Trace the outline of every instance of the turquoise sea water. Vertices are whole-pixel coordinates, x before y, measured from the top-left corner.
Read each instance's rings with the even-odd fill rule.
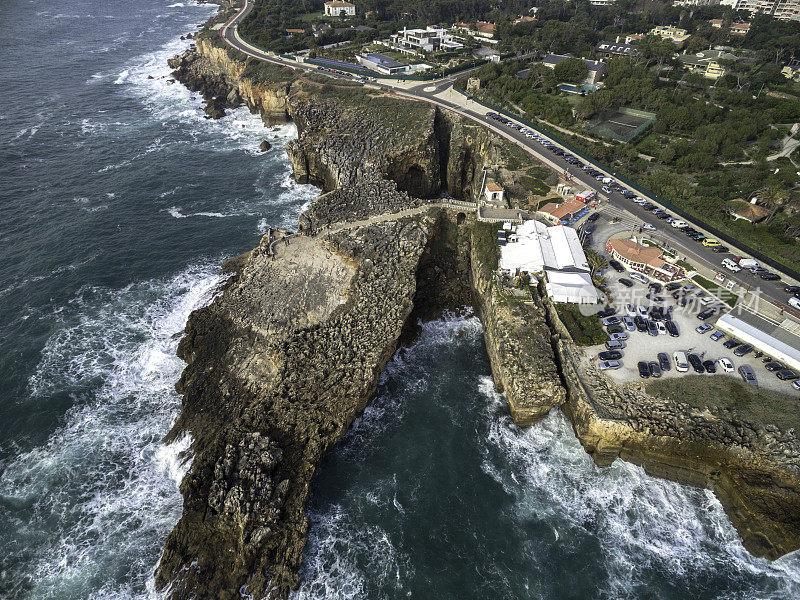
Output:
[[[218,121],[205,120],[198,98],[168,79],[166,60],[189,44],[178,38],[211,15],[215,7],[168,1],[6,0],[0,28],[0,378],[0,599],[111,599],[156,597],[151,580],[164,538],[181,513],[177,483],[185,469],[176,459],[186,440],[167,448],[160,441],[176,416],[180,399],[172,389],[183,365],[173,354],[188,313],[214,296],[219,262],[254,246],[268,226],[293,226],[302,207],[316,195],[315,188],[294,184],[282,145],[296,133],[290,124],[265,130],[258,118],[241,109]],[[310,509],[311,530],[297,599],[502,598],[780,598],[800,598],[800,559],[793,555],[772,563],[748,556],[711,494],[646,477],[639,468],[619,463],[606,470],[593,466],[558,413],[528,431],[513,427],[502,399],[493,392],[479,324],[474,317],[452,317],[424,325],[419,341],[396,355],[383,377],[379,397],[322,466],[315,481]],[[261,155],[257,147],[266,137],[276,149]]]

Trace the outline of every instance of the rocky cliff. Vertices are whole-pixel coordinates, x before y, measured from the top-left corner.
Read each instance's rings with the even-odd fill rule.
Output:
[[[648,474],[712,490],[722,504],[747,549],[754,555],[774,559],[800,548],[800,441],[793,431],[783,432],[774,425],[754,423],[734,409],[712,413],[708,410],[699,410],[688,405],[650,396],[636,385],[619,387],[603,376],[572,342],[551,303],[543,298],[553,338],[557,360],[568,394],[567,402],[562,407],[582,445],[599,466],[607,466],[619,458],[642,466]]]
[[[185,512],[167,540],[156,580],[174,598],[239,598],[241,593],[280,599],[296,586],[307,527],[304,511],[315,466],[372,399],[380,372],[418,316],[429,316],[473,301],[482,319],[495,382],[505,393],[516,422],[532,424],[560,405],[572,420],[578,437],[600,465],[619,457],[643,464],[649,472],[715,489],[752,552],[772,557],[798,547],[797,438],[736,421],[735,417],[703,414],[616,389],[574,357],[552,307],[539,295],[519,297],[496,281],[489,249],[496,251],[492,225],[477,224],[466,211],[433,208],[430,201],[443,189],[457,198],[470,199],[480,191],[485,166],[510,160],[505,144],[484,129],[424,104],[388,97],[370,89],[321,86],[296,80],[289,72],[254,65],[201,36],[195,48],[172,60],[178,79],[203,92],[210,116],[243,103],[266,119],[293,118],[300,136],[287,147],[298,180],[318,183],[325,193],[300,218],[298,235],[267,234],[256,249],[228,262],[230,278],[211,305],[192,313],[178,351],[187,364],[178,386],[185,400],[170,438],[191,434],[192,466],[181,485]]]

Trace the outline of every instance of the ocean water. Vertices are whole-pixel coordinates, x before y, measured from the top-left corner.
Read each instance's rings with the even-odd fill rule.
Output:
[[[310,532],[302,573],[303,581],[293,600],[434,598],[441,599],[660,599],[788,599],[800,597],[800,558],[796,553],[771,563],[748,555],[712,493],[646,476],[641,468],[618,461],[605,470],[595,466],[576,439],[566,418],[556,411],[534,428],[521,429],[513,425],[504,399],[494,391],[478,319],[452,316],[423,326],[418,342],[396,354],[383,375],[378,397],[334,451],[326,457],[315,480],[310,508]]]
[[[297,133],[290,124],[268,129],[244,109],[215,122],[204,118],[198,98],[170,79],[166,59],[189,45],[179,39],[211,15],[216,7],[173,1],[6,0],[0,32],[0,322],[0,599],[140,599],[157,597],[151,578],[166,535],[181,514],[178,484],[188,465],[178,459],[189,439],[166,447],[161,440],[178,413],[180,400],[173,388],[183,366],[174,353],[188,313],[214,298],[221,260],[252,248],[269,226],[294,227],[299,212],[318,192],[294,183],[282,146]],[[563,417],[554,414],[532,430],[513,427],[502,399],[493,392],[479,324],[474,317],[452,317],[424,325],[420,340],[394,357],[382,379],[379,397],[320,468],[310,506],[311,526],[298,598],[781,598],[800,598],[800,559],[793,555],[772,563],[748,556],[716,501],[706,492],[652,479],[630,464],[598,470],[584,454]],[[269,154],[257,151],[263,138],[274,144]]]
[[[189,46],[178,38],[209,18],[216,7],[163,1],[103,2],[91,0],[8,0],[0,24],[0,182],[0,598],[84,599],[153,597],[152,576],[165,537],[180,515],[179,481],[187,466],[177,460],[188,439],[168,447],[160,442],[178,413],[180,400],[173,388],[183,366],[174,353],[189,312],[213,298],[221,260],[252,248],[269,226],[294,227],[301,208],[317,195],[316,188],[295,184],[282,146],[297,133],[291,124],[265,130],[259,118],[241,108],[220,121],[205,120],[199,100],[179,84],[169,83],[168,58]],[[262,155],[257,146],[267,138],[275,149]]]

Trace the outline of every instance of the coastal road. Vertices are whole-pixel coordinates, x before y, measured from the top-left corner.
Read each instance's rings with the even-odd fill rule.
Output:
[[[505,126],[487,116],[488,109],[453,89],[453,83],[465,73],[461,72],[441,79],[423,82],[411,81],[381,80],[379,86],[390,90],[396,95],[429,102],[470,118],[523,148],[538,160],[562,176],[566,171],[571,177],[570,185],[576,190],[591,189],[606,199],[601,206],[612,214],[619,214],[624,222],[630,222],[632,230],[638,232],[638,225],[647,222],[657,227],[656,235],[684,256],[711,271],[724,273],[726,280],[732,280],[748,289],[758,290],[761,300],[767,300],[780,309],[792,313],[797,312],[787,305],[788,296],[782,288],[788,283],[797,284],[782,272],[783,281],[773,282],[765,281],[745,270],[733,274],[719,265],[725,255],[716,253],[687,237],[680,231],[657,219],[649,212],[617,193],[605,194],[602,190],[603,184],[515,129]],[[294,71],[319,72],[316,66],[291,61],[256,47],[243,39],[238,33],[238,26],[253,8],[253,0],[244,0],[244,6],[219,31],[220,38],[230,46],[256,59],[292,68]],[[711,238],[716,237],[703,230],[702,224],[695,222],[691,224]],[[744,251],[731,247],[732,254],[747,256]],[[547,140],[566,151],[558,142],[542,134]],[[645,196],[654,205],[660,205],[657,201]],[[601,167],[592,163],[597,170],[604,171]],[[345,78],[355,80],[359,79],[353,76]],[[616,173],[606,173],[613,178]]]

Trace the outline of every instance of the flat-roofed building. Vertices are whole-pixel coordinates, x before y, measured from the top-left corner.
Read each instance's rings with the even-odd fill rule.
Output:
[[[404,29],[391,36],[391,42],[400,50],[407,49],[415,52],[422,51],[427,52],[448,51],[460,49],[464,47],[461,43],[455,40],[453,36],[444,28],[437,26],[429,26],[424,29]]]
[[[800,337],[785,327],[776,324],[748,311],[741,310],[736,314],[729,312],[718,319],[716,325],[719,329],[743,342],[751,345],[791,368],[800,372]],[[795,321],[788,320],[792,325]]]
[[[617,42],[610,42],[602,41],[595,46],[594,51],[608,58],[619,56],[630,57],[634,57],[638,55],[638,49],[629,44]]]
[[[358,62],[368,68],[387,75],[403,73],[408,69],[409,65],[402,63],[384,55],[377,53],[370,53],[357,56]]]

